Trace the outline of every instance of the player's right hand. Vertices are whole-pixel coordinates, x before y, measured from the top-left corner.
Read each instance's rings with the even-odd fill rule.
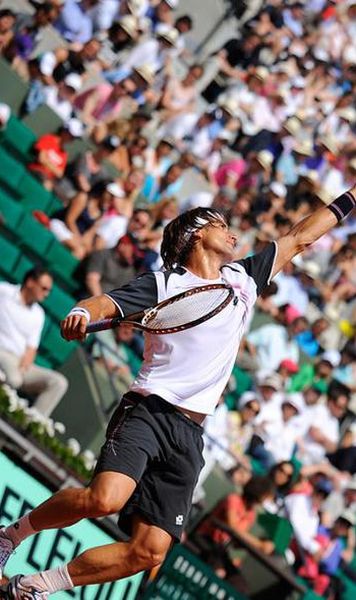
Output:
[[[75,340],[84,341],[86,337],[86,331],[88,323],[87,318],[83,315],[78,314],[74,315],[69,314],[66,318],[62,320],[60,325],[62,337],[68,341]]]

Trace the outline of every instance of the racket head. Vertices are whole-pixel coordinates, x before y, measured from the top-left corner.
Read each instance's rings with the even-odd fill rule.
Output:
[[[216,283],[192,288],[165,300],[155,306],[141,313],[129,316],[120,322],[130,323],[136,328],[140,329],[149,333],[159,335],[174,333],[194,327],[210,319],[222,311],[232,300],[234,296],[233,288],[227,284],[221,283]]]

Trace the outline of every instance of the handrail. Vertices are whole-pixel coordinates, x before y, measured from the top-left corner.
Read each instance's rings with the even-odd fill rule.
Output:
[[[237,532],[233,530],[227,525],[214,517],[210,517],[210,518],[214,525],[226,533],[241,546],[247,549],[250,554],[259,562],[261,563],[281,579],[288,583],[293,589],[304,594],[308,591],[306,587],[301,584],[290,574],[282,569],[269,557],[262,553],[256,548],[248,542]]]

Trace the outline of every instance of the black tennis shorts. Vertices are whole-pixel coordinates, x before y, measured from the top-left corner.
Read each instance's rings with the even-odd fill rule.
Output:
[[[190,510],[193,492],[204,461],[202,457],[203,443],[203,428],[191,420],[169,403],[155,395],[143,396],[134,392],[127,392],[112,417],[107,428],[106,441],[102,448],[95,470],[95,474],[106,471],[113,471],[122,473],[134,479],[138,484],[133,494],[119,515],[118,525],[129,537],[132,532],[132,517],[136,514],[141,514],[148,522],[165,530],[177,541],[179,541]]]

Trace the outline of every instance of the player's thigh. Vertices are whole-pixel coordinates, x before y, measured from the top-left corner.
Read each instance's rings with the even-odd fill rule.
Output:
[[[143,560],[146,560],[156,565],[161,563],[164,559],[173,542],[173,536],[168,532],[158,526],[152,524],[141,515],[139,514],[134,516],[133,523],[132,536],[129,543],[136,554]]]

